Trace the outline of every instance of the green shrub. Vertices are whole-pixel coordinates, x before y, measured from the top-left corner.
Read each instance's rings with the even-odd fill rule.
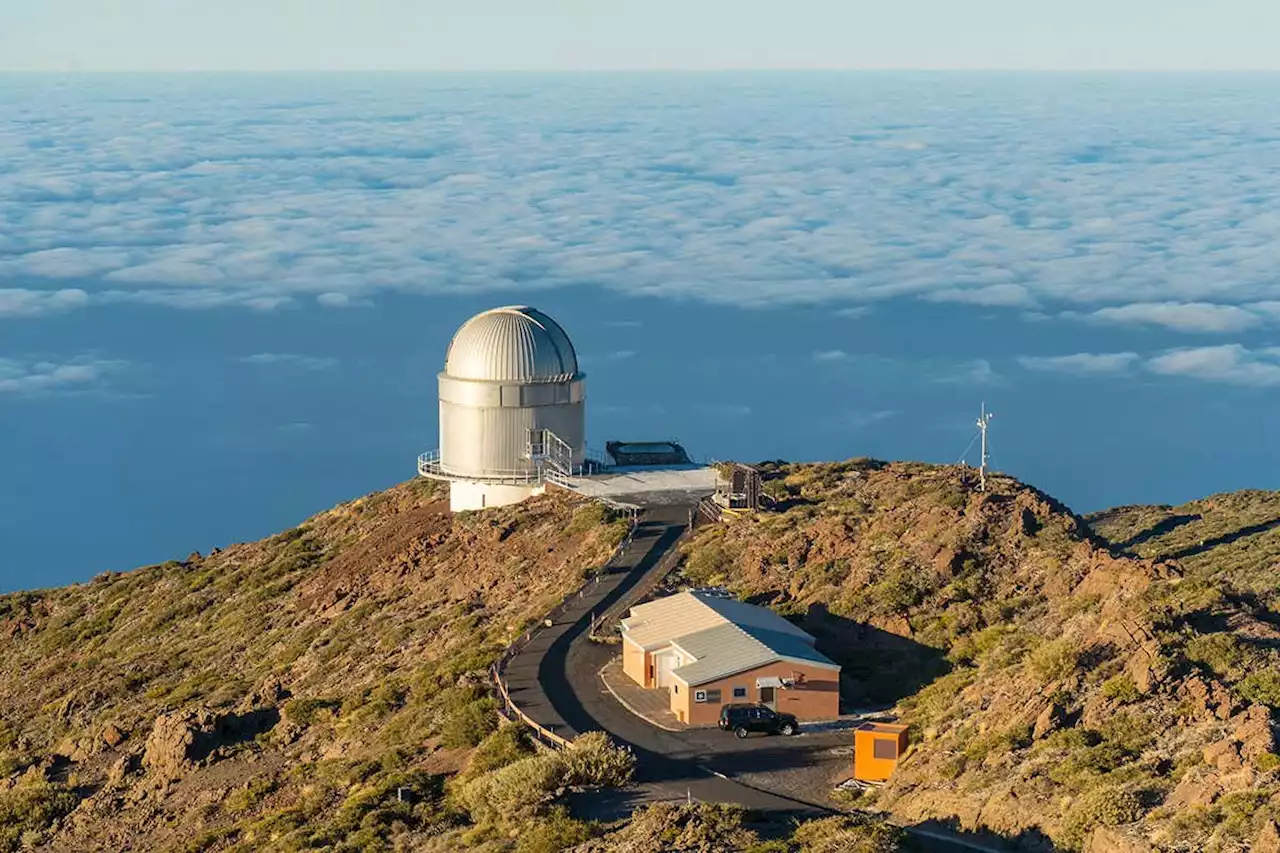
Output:
[[[1139,710],[1126,710],[1112,715],[1102,724],[1100,732],[1106,741],[1130,753],[1139,753],[1153,741],[1159,732],[1148,715]]]
[[[1101,826],[1112,827],[1135,822],[1143,816],[1144,808],[1139,797],[1132,792],[1111,788],[1102,788],[1084,794],[1071,804],[1063,821],[1063,844],[1072,850],[1079,850],[1094,828]]]
[[[583,534],[610,521],[610,514],[608,510],[603,504],[592,502],[580,507],[575,511],[566,529],[566,533],[574,536]]]
[[[585,841],[594,834],[591,824],[573,819],[563,807],[553,807],[547,815],[522,828],[516,847],[516,853],[559,853]]]
[[[1074,673],[1078,666],[1081,652],[1077,644],[1070,639],[1060,639],[1042,644],[1030,654],[1028,664],[1032,672],[1044,683],[1061,680]]]
[[[1098,777],[1113,771],[1133,759],[1133,754],[1120,745],[1105,741],[1099,744],[1070,752],[1057,764],[1050,769],[1048,775],[1054,781],[1065,786],[1078,790],[1092,785]]]
[[[603,731],[581,734],[568,749],[529,756],[507,763],[488,773],[477,775],[469,769],[459,780],[458,797],[476,824],[482,826],[516,828],[544,814],[544,809],[558,790],[569,786],[624,785],[630,781],[634,768],[634,757],[627,751],[613,745]],[[489,760],[500,760],[506,757],[510,745],[495,740],[487,749]]]
[[[1273,669],[1265,669],[1251,674],[1244,678],[1237,686],[1237,691],[1241,697],[1251,702],[1255,702],[1270,707],[1273,711],[1280,710],[1280,673]]]
[[[8,790],[0,791],[0,851],[7,853],[17,850],[34,838],[40,838],[54,822],[72,811],[79,803],[75,795],[59,785],[43,781],[23,783]]]
[[[467,703],[448,714],[442,724],[440,733],[442,745],[447,748],[465,748],[477,746],[491,733],[497,728],[498,720],[496,701],[486,696]]]
[[[1119,674],[1104,681],[1102,685],[1102,692],[1107,698],[1122,704],[1128,704],[1138,701],[1142,695],[1130,677],[1124,674]]]
[[[799,853],[896,853],[901,850],[904,837],[902,830],[879,820],[864,816],[842,816],[810,821],[800,825],[795,831],[792,841],[799,845]]]
[[[564,771],[564,762],[559,753],[546,753],[522,759],[469,782],[460,789],[460,799],[476,824],[494,826],[515,826],[532,819],[560,786]]]
[[[308,726],[313,725],[319,722],[333,720],[335,710],[341,706],[340,701],[329,699],[303,698],[289,699],[283,706],[284,717],[290,722]]]
[[[459,779],[463,783],[484,774],[508,765],[533,754],[534,751],[524,727],[520,725],[509,724],[501,726],[482,741],[472,753]]]
[[[613,744],[606,733],[597,731],[581,734],[573,742],[570,748],[562,753],[565,765],[563,784],[579,786],[600,786],[623,787],[631,781],[634,771],[636,760],[631,752]]]
[[[1187,643],[1185,655],[1188,659],[1204,667],[1219,677],[1229,678],[1241,671],[1247,662],[1247,654],[1237,639],[1229,634],[1210,634],[1195,637]]]
[[[725,582],[734,562],[734,557],[719,540],[706,543],[695,543],[689,552],[684,565],[684,571],[693,585],[708,585]]]
[[[277,782],[271,777],[262,777],[248,781],[243,787],[232,792],[225,800],[225,806],[228,811],[235,812],[243,812],[251,809],[277,788]]]

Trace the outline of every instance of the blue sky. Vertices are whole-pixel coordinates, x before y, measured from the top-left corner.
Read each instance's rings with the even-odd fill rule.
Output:
[[[1280,30],[1280,5],[1268,0],[906,0],[618,0],[474,0],[128,0],[41,0],[8,3],[0,15],[0,68],[30,70],[513,70],[790,68],[931,69],[1274,69],[1280,64],[1274,38]]]
[[[61,583],[271,534],[331,505],[411,477],[415,455],[436,445],[435,381],[451,331],[470,314],[497,304],[532,302],[566,325],[589,375],[588,442],[679,437],[698,455],[755,460],[874,456],[954,463],[970,438],[980,401],[994,409],[994,464],[1084,511],[1125,503],[1181,501],[1241,487],[1275,488],[1280,397],[1280,119],[1269,75],[740,74],[712,75],[485,75],[1,76],[0,221],[0,590]]]

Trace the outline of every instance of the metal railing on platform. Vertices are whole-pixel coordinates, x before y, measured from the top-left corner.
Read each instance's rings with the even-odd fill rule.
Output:
[[[442,465],[439,450],[422,453],[418,458],[418,472],[421,476],[436,479],[456,479],[505,485],[532,485],[542,482],[542,470],[534,469],[489,470],[481,474],[474,474],[451,471]]]

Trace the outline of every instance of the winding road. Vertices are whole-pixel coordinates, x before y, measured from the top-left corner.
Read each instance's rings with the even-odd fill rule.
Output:
[[[688,504],[650,505],[630,544],[609,564],[603,575],[508,663],[505,672],[510,699],[530,718],[568,740],[585,731],[604,730],[617,742],[630,746],[638,761],[634,786],[582,805],[595,817],[607,818],[629,813],[635,806],[646,802],[684,800],[737,803],[775,817],[813,818],[834,813],[826,807],[747,785],[730,778],[735,770],[766,771],[813,763],[816,754],[849,743],[849,731],[816,732],[790,739],[732,738],[714,728],[674,732],[658,729],[624,708],[605,688],[597,673],[616,654],[616,647],[594,643],[587,637],[594,618],[628,609],[658,574],[665,574],[675,556],[673,548],[688,528]],[[981,850],[994,852],[991,848],[927,831],[916,830],[917,843],[939,853]]]

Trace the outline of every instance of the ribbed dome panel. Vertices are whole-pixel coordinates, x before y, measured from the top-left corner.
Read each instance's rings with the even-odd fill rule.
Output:
[[[555,321],[541,312],[525,306],[509,306],[490,310],[471,318],[455,334],[447,353],[445,374],[460,379],[513,382],[563,382],[578,374],[576,354],[567,335]]]

